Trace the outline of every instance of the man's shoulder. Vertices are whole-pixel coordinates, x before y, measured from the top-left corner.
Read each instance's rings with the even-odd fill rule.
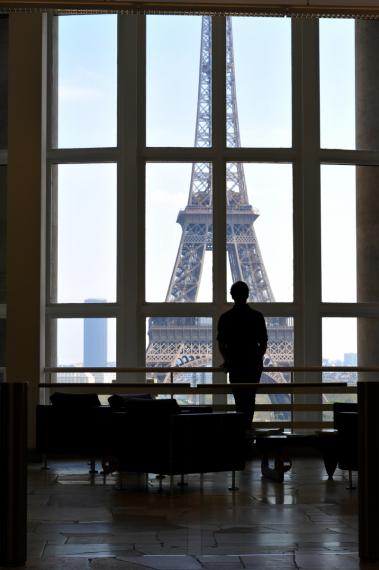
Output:
[[[219,320],[219,325],[226,321],[228,321],[233,315],[233,308],[231,308],[220,315]]]
[[[263,313],[259,311],[256,309],[255,309],[249,305],[246,305],[249,311],[252,314],[256,317],[259,318],[264,318]]]
[[[231,308],[220,315],[219,319],[226,319],[241,315],[245,315],[247,314],[251,316],[255,316],[258,318],[264,318],[263,314],[246,303],[242,305],[235,305]]]

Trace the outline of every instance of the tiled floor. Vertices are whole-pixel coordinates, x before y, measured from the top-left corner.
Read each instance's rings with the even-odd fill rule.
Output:
[[[283,484],[261,479],[259,461],[250,462],[244,472],[238,474],[239,492],[229,492],[230,474],[205,474],[202,487],[199,476],[189,476],[185,487],[179,487],[175,479],[174,492],[170,493],[169,478],[164,479],[160,493],[159,482],[152,474],[146,489],[144,476],[129,476],[123,483],[124,488],[120,491],[116,477],[110,477],[105,485],[100,474],[91,481],[87,473],[89,467],[83,463],[52,463],[49,471],[41,471],[39,464],[29,467],[28,568],[43,569],[95,570],[109,569],[140,570],[152,568],[162,570],[219,570],[250,569],[305,570],[379,568],[379,564],[360,563],[357,553],[357,491],[346,490],[347,478],[338,470],[333,482],[328,481],[321,462],[316,459],[297,459]]]

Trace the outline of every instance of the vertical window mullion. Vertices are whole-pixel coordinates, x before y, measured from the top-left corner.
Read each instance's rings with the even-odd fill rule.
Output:
[[[296,18],[292,18],[291,27],[291,47],[292,56],[291,60],[292,84],[292,143],[294,152],[293,173],[293,287],[294,317],[299,317],[294,319],[294,365],[304,365],[305,361],[304,350],[304,325],[302,317],[303,306],[302,305],[304,292],[303,267],[304,245],[304,225],[303,212],[304,204],[303,181],[303,107],[302,97],[303,91],[302,86],[303,76],[302,72],[303,56],[303,46],[302,42],[303,28],[303,20]]]
[[[143,216],[143,203],[139,200],[142,182],[139,177],[141,170],[141,115],[144,115],[144,99],[141,95],[140,77],[144,72],[143,58],[144,46],[144,16],[126,16],[120,15],[118,22],[118,134],[118,163],[117,186],[118,207],[117,221],[118,225],[117,242],[117,300],[119,307],[117,323],[117,365],[132,367],[145,364],[140,360],[144,349],[143,319],[136,309],[141,303],[140,292],[142,288],[144,264],[140,260],[144,259],[143,232],[139,222]]]
[[[220,360],[217,347],[217,323],[218,317],[225,305],[226,293],[226,162],[225,158],[226,144],[226,24],[225,17],[217,16],[212,19],[212,145],[215,155],[213,166],[213,309],[213,366]],[[227,394],[220,394],[213,397],[214,404],[227,404]],[[226,381],[226,375],[213,375],[213,381],[219,382]]]
[[[302,189],[301,211],[297,213],[302,219],[302,256],[299,264],[301,268],[301,278],[299,295],[297,300],[301,308],[301,316],[298,325],[296,348],[296,361],[298,365],[305,363],[310,366],[319,366],[321,362],[321,222],[320,195],[320,164],[319,160],[320,136],[319,93],[319,58],[318,21],[310,19],[301,21],[301,45],[302,52],[300,77],[302,98],[299,110],[301,114],[301,142],[298,152],[299,160],[297,176]]]
[[[215,309],[219,309],[225,304],[226,292],[226,172],[225,152],[226,148],[226,32],[225,17],[217,16],[212,19],[212,144],[215,154],[213,169],[213,289],[213,298]]]
[[[302,54],[300,75],[301,79],[301,119],[302,123],[301,136],[301,143],[298,155],[300,158],[298,166],[302,193],[301,202],[302,209],[297,214],[302,217],[301,233],[302,231],[301,283],[298,300],[300,307],[300,318],[298,318],[295,340],[295,361],[296,365],[320,366],[322,362],[321,284],[321,216],[320,193],[320,117],[319,94],[319,41],[318,20],[302,20],[301,41]],[[295,412],[295,420],[322,421],[322,412]],[[322,403],[322,394],[314,395],[296,395],[295,403]],[[321,373],[305,374],[304,381],[321,381]]]

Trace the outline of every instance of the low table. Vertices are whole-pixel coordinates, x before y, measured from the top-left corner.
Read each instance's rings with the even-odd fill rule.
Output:
[[[338,443],[337,430],[331,429],[323,429],[325,430],[311,431],[291,432],[280,430],[275,431],[273,430],[256,430],[252,437],[256,448],[261,455],[261,466],[262,476],[278,482],[283,482],[284,478],[284,473],[288,471],[292,465],[291,453],[295,448],[304,447],[309,447],[318,450],[324,462],[325,468],[327,472],[329,480],[332,480],[338,461]],[[273,460],[273,466],[270,466],[270,460]]]

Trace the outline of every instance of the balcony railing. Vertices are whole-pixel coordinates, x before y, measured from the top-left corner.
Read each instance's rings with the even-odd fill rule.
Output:
[[[41,390],[41,401],[47,403],[50,391],[96,392],[100,396],[115,393],[148,393],[162,397],[175,397],[188,403],[211,403],[215,411],[233,410],[232,386],[228,383],[226,374],[222,369],[214,367],[170,367],[162,368],[86,367],[45,367],[46,382],[38,385]],[[268,367],[263,370],[267,374],[276,373],[280,381],[275,383],[261,383],[257,386],[257,401],[254,422],[255,427],[303,429],[320,429],[333,427],[332,412],[334,401],[356,401],[357,388],[356,384],[340,381],[322,380],[324,373],[343,374],[365,373],[374,379],[379,376],[379,367]],[[190,382],[175,380],[178,374],[190,375],[195,379]],[[160,383],[150,376],[159,373],[165,374],[168,381]],[[108,377],[115,376],[109,382],[97,381],[105,373]],[[213,382],[204,383],[204,374],[213,375]],[[232,384],[243,389],[249,389],[249,384]],[[281,404],[278,395],[285,395],[286,402]],[[84,374],[90,374],[93,379],[90,384]],[[265,395],[268,401],[262,403],[260,395]],[[75,381],[66,381],[71,375],[75,375]]]

